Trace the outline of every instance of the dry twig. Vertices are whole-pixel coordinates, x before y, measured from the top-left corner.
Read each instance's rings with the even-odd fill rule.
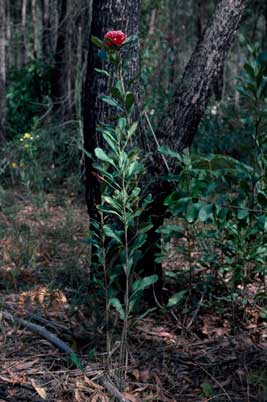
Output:
[[[15,316],[8,312],[4,311],[2,311],[2,315],[7,321],[16,323],[27,329],[28,329],[32,332],[36,333],[42,337],[46,339],[51,343],[53,344],[62,351],[68,354],[75,354],[75,353],[72,348],[69,347],[66,343],[50,332],[45,328],[37,324],[35,324],[21,318]]]

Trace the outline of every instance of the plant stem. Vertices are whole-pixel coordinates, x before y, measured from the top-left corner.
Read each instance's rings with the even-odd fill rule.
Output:
[[[130,273],[129,258],[128,235],[128,231],[127,208],[127,203],[128,199],[126,191],[126,184],[124,171],[123,167],[121,172],[122,176],[122,183],[123,205],[123,214],[124,236],[125,258],[125,277],[126,281],[125,288],[124,300],[125,306],[125,315],[123,325],[122,337],[121,341],[120,364],[125,364],[124,377],[126,377],[128,362],[127,346],[128,328],[129,306],[129,285]]]
[[[109,305],[108,284],[108,277],[106,261],[106,255],[105,236],[102,230],[102,259],[104,275],[105,298],[105,306],[106,326],[106,340],[107,360],[108,374],[110,374],[110,358],[111,352],[110,354],[111,349],[110,345],[109,328]],[[102,211],[100,214],[101,222],[101,227],[105,226],[104,225],[104,219]]]

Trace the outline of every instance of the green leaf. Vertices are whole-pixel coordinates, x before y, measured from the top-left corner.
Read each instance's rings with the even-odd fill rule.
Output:
[[[139,164],[137,161],[135,161],[131,163],[128,167],[125,173],[128,179],[129,179],[138,172]]]
[[[117,153],[117,147],[115,142],[113,138],[110,134],[109,132],[105,131],[102,133],[103,137],[114,153]]]
[[[184,226],[173,224],[162,225],[158,230],[157,228],[157,232],[161,233],[164,236],[170,238],[172,237],[177,238],[181,238],[185,236],[185,231],[183,227]]]
[[[141,248],[146,242],[147,238],[147,235],[144,233],[139,233],[133,244],[131,246],[131,254],[135,253],[136,250]]]
[[[183,290],[178,292],[169,298],[168,302],[167,307],[173,307],[179,304],[183,301],[184,297],[187,292],[187,290]]]
[[[96,348],[95,347],[91,349],[88,353],[88,360],[93,360],[96,354]]]
[[[178,153],[165,146],[161,146],[159,149],[160,152],[166,155],[177,159],[181,162],[183,162],[183,160],[182,156]]]
[[[96,37],[95,36],[91,36],[91,42],[96,46],[101,49],[105,49],[105,47],[102,41]]]
[[[99,205],[98,204],[98,208],[97,206],[98,211],[105,212],[103,213],[115,215],[121,220],[119,221],[123,221],[121,215],[116,211],[111,209],[111,208]]]
[[[132,292],[133,292],[131,296],[132,297],[138,292],[140,292],[144,290],[146,288],[157,282],[158,278],[158,276],[156,275],[152,275],[141,279],[137,279],[132,285]]]
[[[134,134],[137,129],[138,125],[138,122],[134,122],[130,127],[128,130],[128,138],[129,138]]]
[[[212,204],[209,204],[205,205],[200,209],[198,217],[199,221],[204,222],[209,221],[207,220],[212,220],[213,222],[213,206]]]
[[[133,93],[129,92],[127,92],[125,99],[125,107],[128,113],[131,109],[135,102],[135,97]]]
[[[184,197],[179,199],[176,201],[172,203],[174,204],[169,204],[169,207],[174,215],[180,215],[180,214],[185,212],[186,211],[189,204],[192,200],[192,198],[190,197]]]
[[[119,168],[124,170],[126,166],[128,156],[126,152],[122,150],[121,149],[119,156]]]
[[[249,63],[245,63],[244,66],[245,71],[248,73],[251,78],[255,79],[255,73],[253,68]]]
[[[189,205],[187,209],[186,215],[186,219],[188,223],[192,223],[197,219],[199,212],[199,211],[201,207],[201,203],[194,203],[190,205]]]
[[[84,369],[81,362],[75,353],[76,352],[71,352],[69,356],[71,360],[75,365],[77,368],[83,371],[84,371]]]
[[[115,298],[110,299],[109,301],[109,305],[114,307],[117,311],[119,314],[121,319],[124,320],[125,318],[125,312],[121,303],[119,299],[114,297]]]
[[[132,286],[132,290],[133,292],[130,297],[129,308],[130,313],[133,310],[134,306],[138,300],[141,295],[142,291],[146,288],[157,282],[158,278],[158,276],[156,275],[151,275],[153,276],[144,277],[146,278],[136,280],[133,284]]]
[[[116,240],[119,244],[123,245],[123,244],[120,238],[115,232],[109,225],[104,225],[103,228],[103,230],[106,236],[110,237]]]
[[[97,247],[98,243],[94,238],[90,237],[87,237],[89,238],[84,238],[86,239],[80,241],[83,243],[89,244],[92,245],[96,245]]]
[[[121,111],[123,111],[122,107],[119,104],[115,99],[109,96],[103,95],[99,98],[103,101],[111,106],[115,107]]]
[[[267,206],[267,197],[265,193],[266,192],[264,192],[260,190],[258,193],[257,198],[258,203],[262,206],[260,207],[266,208]]]
[[[145,226],[140,228],[139,231],[139,233],[146,233],[152,229],[154,225],[153,224],[149,224]]]
[[[123,265],[123,269],[126,275],[129,276],[130,276],[130,274],[132,270],[134,263],[134,261],[133,256],[128,258],[127,263],[125,262]]]
[[[241,171],[245,174],[253,172],[253,168],[231,157],[222,155],[212,154],[210,155],[201,156],[197,155],[192,155],[191,160],[192,158],[192,163],[193,167],[198,169],[213,170],[211,171],[218,170],[224,170],[228,169],[236,174]]]
[[[127,122],[125,118],[123,117],[122,117],[118,119],[117,125],[120,131],[123,132],[124,132],[124,131],[126,128]]]
[[[247,209],[239,209],[237,215],[238,219],[241,220],[246,219],[249,215],[249,213]]]
[[[119,101],[121,101],[122,97],[120,90],[116,87],[114,87],[111,89],[111,93],[113,97],[114,98]]]
[[[204,397],[212,397],[214,394],[214,390],[212,386],[211,385],[211,384],[205,382],[201,384],[201,386],[202,392]]]
[[[123,84],[121,80],[117,80],[115,84],[115,86],[119,91],[121,95],[122,97],[124,92],[123,88]]]
[[[116,166],[112,159],[106,154],[104,150],[100,148],[96,148],[95,150],[95,154],[97,158],[112,165],[112,166],[116,168]]]
[[[110,52],[109,50],[108,55],[109,59],[110,63],[111,63],[117,66],[120,64],[120,56],[119,52],[115,51],[116,52],[112,51]]]
[[[98,163],[94,163],[93,166],[98,172],[100,172],[107,182],[108,181],[109,181],[109,185],[113,188],[115,188],[115,187],[119,190],[121,190],[121,187],[119,183],[115,181],[117,176],[113,174],[113,175],[110,173],[106,171],[108,170],[99,164]]]
[[[118,202],[111,197],[109,196],[104,196],[106,195],[102,196],[102,199],[107,203],[113,207],[116,211],[120,213],[122,212],[122,208],[123,208]]]
[[[95,71],[99,73],[100,74],[104,75],[108,77],[110,77],[110,75],[106,70],[95,68]]]
[[[133,43],[134,43],[138,40],[138,36],[136,35],[131,35],[129,36],[128,36],[123,44],[123,46]]]

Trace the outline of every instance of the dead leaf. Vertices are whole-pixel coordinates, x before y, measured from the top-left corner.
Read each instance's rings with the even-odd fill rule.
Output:
[[[129,401],[134,402],[142,402],[142,400],[138,397],[134,395],[127,392],[123,392],[123,396],[129,400]]]
[[[39,362],[39,359],[34,359],[34,360],[27,362],[19,362],[15,364],[15,369],[19,371],[22,370],[27,370],[32,367],[35,363]]]
[[[76,402],[82,402],[82,400],[80,396],[79,391],[78,389],[75,389],[74,396]]]
[[[139,372],[141,381],[144,382],[149,381],[147,380],[151,379],[151,374],[150,370],[144,370]]]
[[[45,400],[47,399],[47,394],[45,388],[44,388],[35,382],[32,378],[31,383],[33,387],[41,398]]]
[[[109,402],[109,398],[108,400],[107,397],[103,394],[96,394],[91,398],[90,402]]]

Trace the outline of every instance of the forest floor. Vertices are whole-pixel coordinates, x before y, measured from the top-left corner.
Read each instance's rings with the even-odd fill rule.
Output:
[[[83,200],[78,200],[71,191],[34,196],[15,189],[2,191],[0,197],[0,402],[54,402],[113,401],[106,389],[103,379],[105,375],[105,329],[102,318],[103,314],[97,307],[97,301],[88,288],[89,266],[89,248],[83,241],[87,237],[88,219]],[[169,312],[157,310],[142,318],[136,318],[129,329],[129,365],[124,397],[129,401],[195,402],[222,401],[243,402],[267,402],[267,322],[261,318],[261,308],[254,303],[248,304],[233,327],[232,309],[227,306],[222,311],[200,298],[199,303],[181,314],[174,310]],[[43,327],[70,346],[77,353],[71,359],[45,338],[19,322],[22,318]]]

